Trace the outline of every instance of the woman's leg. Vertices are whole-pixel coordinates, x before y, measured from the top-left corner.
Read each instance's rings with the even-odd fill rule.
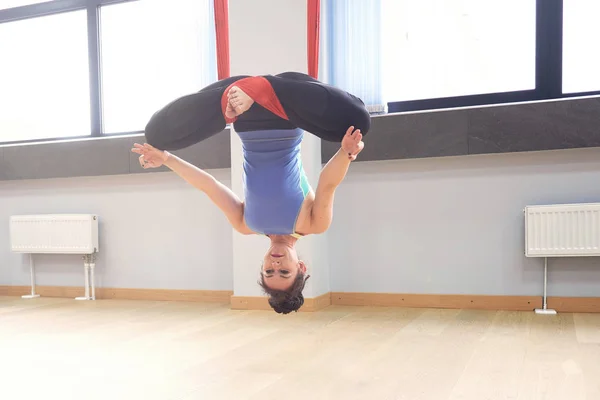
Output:
[[[184,96],[174,100],[158,111],[151,117],[145,128],[146,142],[155,147],[162,150],[178,150],[200,142],[222,131],[226,125],[221,106],[221,99],[224,91],[229,85],[246,76],[234,76],[214,83],[202,89],[198,92]]]
[[[288,72],[277,75],[265,77],[271,84],[289,119],[292,124],[313,134],[324,140],[335,142],[340,142],[344,136],[347,129],[352,126],[360,130],[364,137],[370,130],[370,115],[361,99],[335,87],[324,84],[305,74],[293,72]]]

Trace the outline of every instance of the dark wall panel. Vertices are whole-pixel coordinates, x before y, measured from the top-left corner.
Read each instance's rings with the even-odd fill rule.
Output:
[[[596,98],[571,100],[474,109],[468,110],[469,120],[469,154],[499,153],[564,149],[600,146],[600,99]]]
[[[366,146],[357,161],[369,161],[528,151],[550,150],[600,146],[600,96],[556,101],[387,115],[374,117],[371,131],[365,138]],[[136,155],[130,152],[133,143],[145,140],[141,135],[133,137],[115,137],[102,139],[0,147],[0,180],[28,179],[158,172],[167,168],[144,170],[139,166]],[[229,168],[231,164],[230,149],[230,134],[228,129],[203,142],[174,153],[203,169]],[[322,142],[322,161],[326,163],[339,148],[339,143]]]
[[[364,137],[365,147],[358,159],[364,161],[435,157],[467,154],[467,139],[468,117],[466,113],[444,111],[440,112],[401,114],[376,117],[372,119],[372,126],[368,135]],[[340,143],[322,142],[322,155],[324,163],[340,148]]]
[[[357,161],[366,161],[434,157],[460,155],[565,149],[600,146],[600,97],[595,97],[495,106],[468,108],[373,117],[372,130],[365,139],[365,148]],[[322,161],[326,162],[339,147],[339,144],[322,142]]]
[[[203,169],[231,168],[231,142],[229,129],[218,134],[209,138],[202,142],[182,150],[172,152],[172,153],[197,166]],[[164,167],[153,169],[142,169],[139,163],[137,154],[129,152],[129,168],[131,173],[147,173],[164,171],[168,171],[168,168]],[[139,142],[144,138],[132,138],[131,147],[135,142]]]
[[[3,156],[4,150],[3,148],[0,148],[0,181],[9,179],[8,178],[7,171],[7,167],[4,162]]]
[[[8,179],[38,179],[62,177],[123,174],[129,172],[129,166],[127,158],[127,150],[123,145],[123,140],[102,139],[104,140],[79,141],[8,147],[4,147],[4,162]]]
[[[115,137],[92,140],[86,140],[67,142],[55,142],[15,146],[0,147],[0,180],[37,179],[68,177],[110,175],[167,171],[166,167],[145,170],[140,167],[137,155],[131,152],[134,143],[144,141],[143,135],[134,137]],[[190,162],[204,169],[229,168],[231,164],[229,129],[200,143],[173,153],[181,156]]]

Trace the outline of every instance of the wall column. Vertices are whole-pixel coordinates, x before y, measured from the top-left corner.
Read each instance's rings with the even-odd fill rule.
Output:
[[[280,0],[229,0],[230,55],[231,67],[231,75],[261,75],[292,71],[307,73],[307,0],[284,1]],[[268,238],[257,236],[243,236],[234,231],[233,240],[233,264],[234,294],[232,301],[232,308],[250,309],[268,307],[266,297],[257,299],[252,297],[263,296],[262,290],[257,283],[262,260],[269,244]],[[300,240],[297,246],[299,255],[306,262],[310,276],[304,291],[305,303],[304,309],[312,309],[312,303],[310,299],[329,292],[329,270],[327,250],[327,234],[309,236]],[[312,186],[316,189],[321,166],[321,140],[306,132],[302,147],[303,164]],[[242,175],[242,151],[241,142],[236,132],[231,130],[231,158],[232,190],[241,197],[243,196]]]

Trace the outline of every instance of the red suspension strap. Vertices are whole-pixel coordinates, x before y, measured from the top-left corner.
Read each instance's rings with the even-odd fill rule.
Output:
[[[316,79],[318,78],[319,49],[320,17],[320,0],[307,0],[307,48],[308,52],[307,56],[308,66],[308,74],[312,77]]]
[[[214,11],[216,42],[217,63],[218,75],[218,81],[230,77],[229,35],[228,14],[228,0],[214,0]]]

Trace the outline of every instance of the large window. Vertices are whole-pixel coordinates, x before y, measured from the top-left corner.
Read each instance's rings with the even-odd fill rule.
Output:
[[[386,105],[389,112],[397,112],[553,99],[600,94],[600,49],[596,39],[600,37],[600,0],[370,0],[366,2],[351,0],[323,0],[323,47],[327,51],[321,53],[323,77],[328,81],[364,99],[370,105]]]
[[[5,9],[23,6],[28,5],[45,2],[50,0],[1,0],[0,3],[0,9]]]
[[[87,19],[85,10],[66,13],[0,24],[0,46],[1,50],[0,75],[0,142],[18,141],[25,138],[34,139],[49,137],[70,137],[90,134],[90,104],[88,54],[88,43],[85,35]]]
[[[587,94],[600,94],[600,50],[595,39],[599,36],[600,2],[596,0],[380,0],[382,4],[382,43],[383,47],[382,68],[383,95],[390,111],[417,110],[474,105],[554,99]]]
[[[2,61],[0,67],[0,143],[5,143],[141,132],[153,113],[177,97],[194,92],[216,80],[216,52],[212,0],[56,0],[50,1],[8,0],[0,2],[0,45]]]
[[[105,133],[136,131],[143,130],[148,120],[155,111],[177,97],[199,90],[214,79],[215,68],[207,68],[207,60],[214,60],[213,49],[206,37],[206,28],[215,19],[206,0],[147,0],[106,6],[101,9],[101,35],[103,112]]]
[[[600,91],[600,46],[598,42],[600,38],[600,0],[563,0],[563,92],[570,93]]]
[[[382,0],[382,68],[383,96],[385,101],[414,100],[535,89],[536,0]]]

